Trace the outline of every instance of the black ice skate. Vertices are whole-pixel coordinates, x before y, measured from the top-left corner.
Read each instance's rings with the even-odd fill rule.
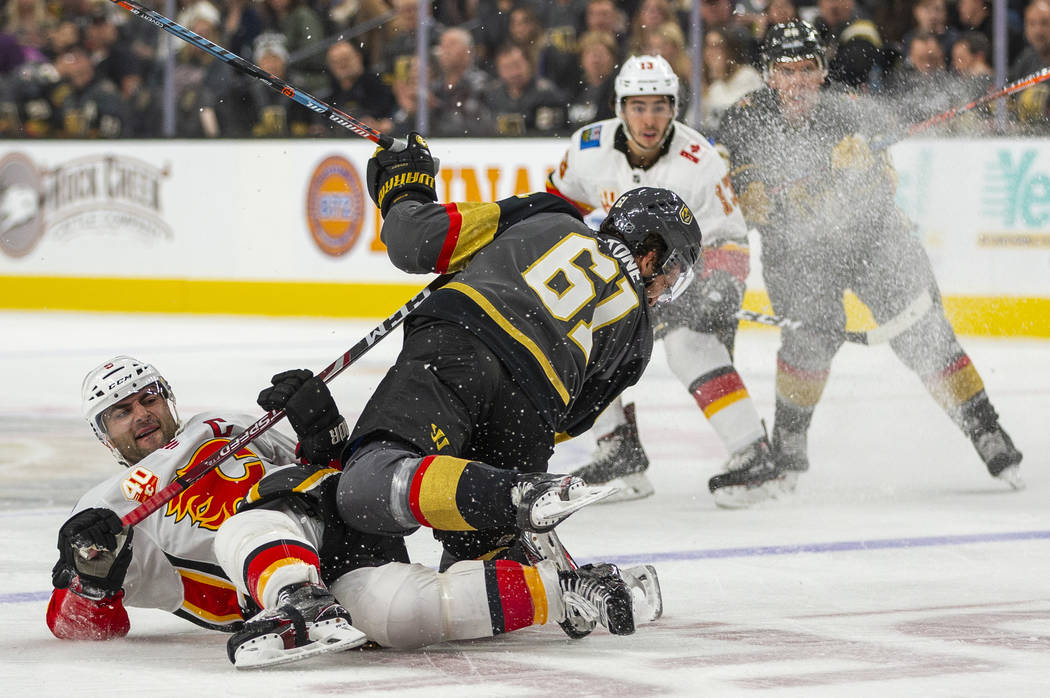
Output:
[[[615,565],[605,563],[596,565],[585,565],[575,570],[559,572],[559,583],[563,594],[562,599],[567,615],[572,612],[579,618],[594,624],[600,624],[616,635],[631,635],[635,629],[632,594],[630,589]],[[563,624],[562,626],[571,637],[575,637]]]
[[[803,431],[791,431],[776,427],[773,432],[772,447],[773,460],[782,473],[781,486],[782,490],[787,493],[794,492],[799,475],[809,469],[807,442],[807,433]]]
[[[611,432],[598,438],[591,463],[576,470],[572,473],[590,484],[610,484],[619,487],[618,493],[602,500],[606,503],[644,498],[653,494],[654,489],[645,473],[649,466],[649,461],[640,442],[636,422],[635,407],[632,402],[624,407],[626,423],[618,426]]]
[[[1007,483],[1015,490],[1023,490],[1026,486],[1020,475],[1019,466],[1022,459],[1022,453],[1017,450],[1008,434],[996,423],[993,428],[976,432],[971,438],[975,448],[982,459],[991,475]]]
[[[601,500],[615,493],[616,487],[609,485],[590,486],[581,479],[570,475],[558,475],[543,473],[526,473],[520,475],[511,492],[512,503],[517,507],[517,525],[522,530],[536,532],[549,531],[571,514],[583,507]]]
[[[279,608],[272,610],[264,610],[246,622],[243,629],[229,638],[227,645],[229,658],[239,670],[273,666],[301,660],[317,654],[350,649],[364,644],[368,638],[351,624],[350,615],[323,586],[309,583],[287,586],[279,592]]]
[[[767,439],[763,437],[732,455],[726,465],[726,471],[709,479],[709,488],[717,505],[724,508],[744,508],[765,500],[776,497],[783,492],[783,471],[773,460]]]

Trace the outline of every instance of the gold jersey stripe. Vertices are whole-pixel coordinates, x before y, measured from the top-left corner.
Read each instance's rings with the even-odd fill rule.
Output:
[[[477,530],[465,521],[456,504],[456,494],[460,477],[469,461],[449,456],[435,456],[423,474],[418,493],[419,508],[429,525],[435,529],[459,531]]]

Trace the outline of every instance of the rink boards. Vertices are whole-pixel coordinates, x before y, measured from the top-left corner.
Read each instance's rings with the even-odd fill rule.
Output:
[[[374,146],[360,139],[333,140],[224,142],[182,141],[7,143],[0,151],[0,308],[359,317],[383,317],[412,295],[427,281],[398,272],[386,259],[378,233],[380,219],[365,190],[365,166]],[[913,219],[938,276],[952,323],[963,334],[1050,336],[1050,144],[1037,140],[910,140],[893,147],[899,177],[898,202]],[[490,200],[543,189],[547,173],[561,161],[568,139],[535,140],[444,140],[430,143],[441,162],[437,191],[442,200]],[[753,309],[768,309],[755,253],[746,304]],[[863,305],[850,300],[850,323],[858,328],[871,324]]]

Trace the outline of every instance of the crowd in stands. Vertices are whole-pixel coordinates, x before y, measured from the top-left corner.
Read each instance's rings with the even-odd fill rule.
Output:
[[[0,138],[161,137],[166,77],[174,83],[175,137],[345,137],[347,132],[189,43],[160,40],[168,35],[107,0],[7,0],[0,21]],[[518,136],[564,136],[590,121],[613,116],[613,77],[626,56],[645,53],[665,56],[686,86],[691,84],[690,14],[693,0],[433,0],[427,66],[429,133],[432,137]],[[910,120],[919,121],[987,93],[993,81],[992,0],[698,0],[703,22],[701,128],[713,132],[725,110],[745,93],[762,86],[760,46],[767,27],[798,15],[814,23],[828,46],[829,89],[848,89],[890,100]],[[417,52],[418,0],[176,0],[175,21],[385,133],[403,135],[415,127],[419,108]],[[1008,82],[1050,65],[1050,0],[1008,0]],[[1043,82],[1011,98],[1005,120],[991,118],[993,108],[977,110],[946,125],[950,133],[1047,133],[1050,86]],[[167,0],[139,0],[143,4],[165,14]],[[696,97],[684,88],[682,114]]]

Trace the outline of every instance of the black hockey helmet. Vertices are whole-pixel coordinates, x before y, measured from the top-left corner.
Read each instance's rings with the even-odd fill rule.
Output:
[[[769,27],[761,48],[761,59],[766,76],[774,63],[791,62],[806,59],[815,59],[822,71],[826,69],[825,48],[819,34],[813,25],[796,18],[784,23],[777,24]]]
[[[692,212],[682,199],[670,190],[653,187],[640,187],[622,194],[611,207],[600,228],[601,232],[622,239],[634,256],[643,256],[651,250],[657,250],[656,275],[667,274],[673,281],[664,301],[668,302],[681,294],[692,280],[694,267],[700,258],[701,231]]]

